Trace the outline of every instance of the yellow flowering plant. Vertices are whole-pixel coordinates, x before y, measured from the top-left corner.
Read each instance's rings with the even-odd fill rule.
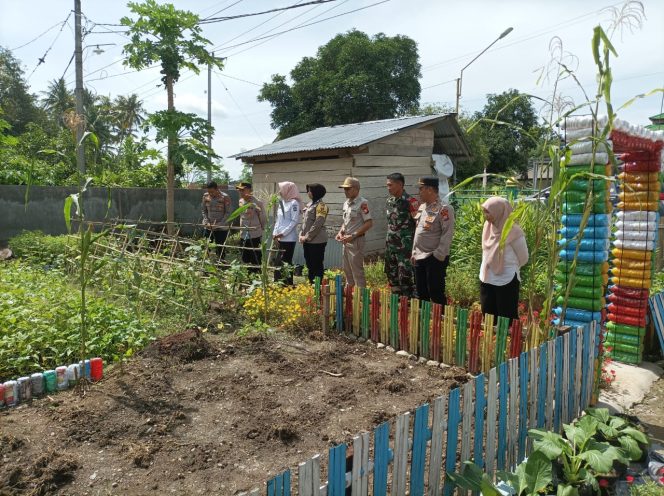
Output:
[[[245,300],[243,307],[247,317],[253,321],[266,319],[266,323],[275,326],[279,326],[289,329],[299,329],[303,327],[309,327],[312,319],[316,320],[318,308],[314,300],[314,287],[308,284],[300,284],[294,287],[275,285],[268,285],[267,290],[267,296],[261,286],[253,290]],[[267,308],[265,308],[265,295],[267,299]]]

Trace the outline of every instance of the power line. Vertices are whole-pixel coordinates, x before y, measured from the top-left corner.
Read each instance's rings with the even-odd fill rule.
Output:
[[[40,39],[44,36],[49,32],[58,26],[66,22],[69,18],[71,14],[71,11],[70,13],[64,21],[60,21],[55,24],[47,29],[36,37],[24,44],[14,48],[11,48],[10,51],[15,51],[27,46]]]
[[[224,11],[229,9],[238,4],[242,2],[244,0],[238,0],[236,1],[230,5],[217,11],[216,11],[209,16],[203,19],[205,20],[210,18]],[[204,9],[207,10],[209,9]]]
[[[265,142],[258,132],[257,130],[242,109],[238,103],[235,99],[230,91],[226,86],[223,81],[216,72],[215,72],[220,82],[240,112],[252,129],[261,142],[265,145]]]
[[[61,27],[51,44],[46,50],[42,57],[39,58],[37,64],[27,78],[28,82],[36,70],[40,65],[44,64],[47,56],[60,36],[72,13],[71,10],[66,19],[61,23]]]
[[[314,0],[304,3],[299,3],[285,7],[277,8],[259,12],[240,14],[234,16],[216,17],[210,17],[199,21],[199,24],[207,24],[226,21],[255,16],[298,8],[305,7],[303,6],[322,4],[332,2],[338,0]]]

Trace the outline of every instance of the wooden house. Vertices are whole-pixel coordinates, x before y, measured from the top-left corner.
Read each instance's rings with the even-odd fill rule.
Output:
[[[294,181],[299,187],[303,198],[306,202],[306,183],[321,183],[328,189],[324,200],[330,207],[327,227],[332,239],[341,224],[341,211],[345,197],[342,189],[338,187],[348,175],[358,178],[361,183],[360,195],[368,199],[374,220],[374,226],[367,234],[367,253],[381,252],[384,248],[386,229],[385,202],[387,198],[386,175],[397,171],[405,175],[407,192],[417,194],[416,182],[419,177],[432,174],[432,153],[446,154],[454,161],[466,159],[470,154],[454,114],[437,115],[407,117],[320,128],[241,153],[233,156],[253,166],[253,187],[256,192],[270,193],[277,191],[277,182]]]

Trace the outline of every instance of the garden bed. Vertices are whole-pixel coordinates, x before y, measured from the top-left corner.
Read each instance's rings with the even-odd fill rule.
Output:
[[[188,331],[156,341],[128,364],[113,367],[102,382],[91,386],[83,396],[72,390],[34,401],[29,405],[0,412],[1,493],[68,494],[104,494],[117,492],[192,494],[210,492],[230,495],[262,485],[269,477],[318,453],[326,455],[329,446],[348,441],[355,435],[441,394],[467,381],[462,369],[429,367],[368,345],[340,338],[327,339],[320,333],[312,334],[319,339],[296,340],[282,333],[269,338],[259,335],[240,340]]]

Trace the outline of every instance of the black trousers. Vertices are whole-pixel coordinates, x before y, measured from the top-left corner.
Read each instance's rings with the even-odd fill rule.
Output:
[[[308,271],[308,278],[310,283],[314,282],[315,277],[323,278],[324,272],[324,256],[326,245],[328,243],[303,243],[303,249],[305,261]]]
[[[416,261],[415,270],[415,276],[417,293],[419,300],[425,300],[445,305],[446,301],[445,294],[445,281],[447,268],[449,264],[449,257],[446,257],[444,261],[440,261],[432,255],[424,259]]]
[[[260,266],[262,261],[262,255],[260,249],[261,241],[261,237],[254,237],[256,238],[242,239],[241,242],[242,263]],[[260,268],[256,267],[252,267],[247,270],[251,273],[256,273],[260,272]]]
[[[285,264],[292,265],[293,258],[296,242],[286,242],[278,241],[278,247],[279,251],[276,260],[275,265],[277,268],[274,274],[274,278],[275,282],[282,282],[286,285],[293,286],[293,272],[292,267],[287,271],[283,271],[278,268],[281,267]]]
[[[480,300],[482,312],[486,314],[491,314],[495,316],[501,316],[512,319],[518,319],[518,307],[520,287],[520,282],[516,274],[511,282],[502,286],[497,286],[480,282]]]
[[[223,260],[225,255],[223,246],[220,246],[225,244],[228,234],[228,230],[211,230],[205,229],[205,237],[217,245],[216,249],[216,253],[219,260]]]

